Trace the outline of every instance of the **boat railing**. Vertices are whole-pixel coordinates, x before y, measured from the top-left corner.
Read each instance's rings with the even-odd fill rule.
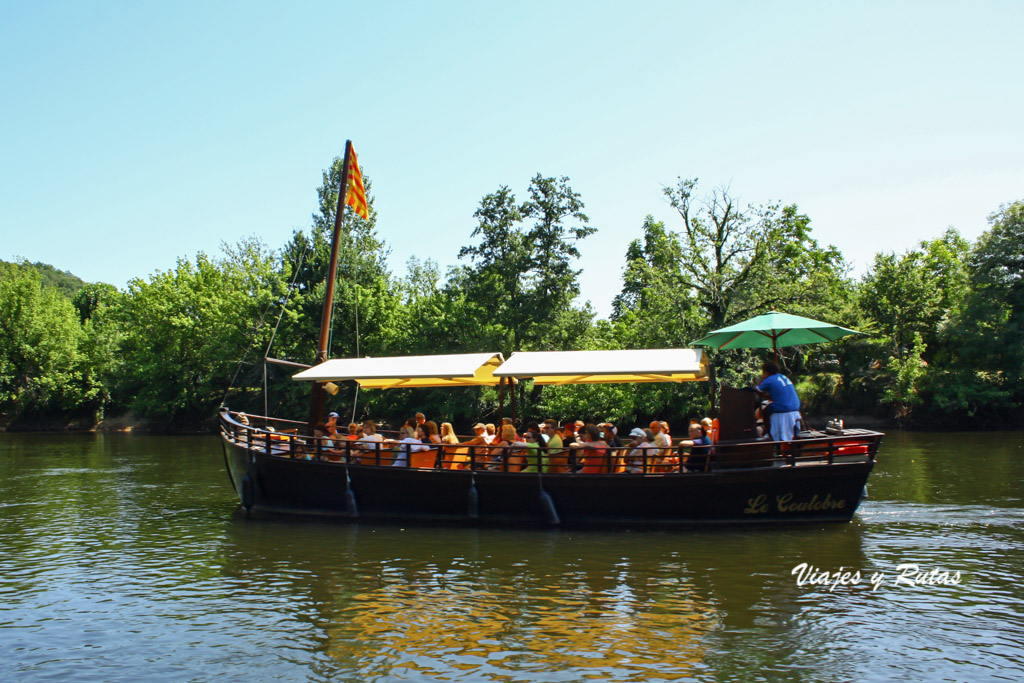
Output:
[[[361,466],[384,467],[396,466],[420,470],[465,470],[508,473],[542,473],[546,475],[660,475],[710,473],[728,469],[839,464],[871,460],[875,458],[883,434],[865,430],[846,430],[842,435],[823,435],[786,442],[758,441],[720,442],[715,444],[708,455],[695,455],[677,445],[669,449],[652,446],[636,448],[629,446],[598,449],[503,446],[476,444],[431,444],[428,449],[413,452],[410,445],[391,440],[376,442],[358,442],[339,435],[333,438],[308,436],[298,432],[305,423],[251,415],[246,416],[250,424],[239,421],[239,413],[224,411],[221,415],[220,427],[223,437],[249,450],[279,457]]]

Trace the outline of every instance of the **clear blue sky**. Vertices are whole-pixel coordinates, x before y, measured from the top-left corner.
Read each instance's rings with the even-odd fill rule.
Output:
[[[252,234],[279,248],[295,228],[308,227],[322,173],[350,137],[375,190],[379,233],[392,247],[392,268],[400,276],[410,255],[451,265],[474,226],[473,213],[481,197],[506,183],[522,197],[532,174],[566,175],[582,195],[597,233],[582,244],[583,293],[603,316],[619,288],[623,253],[649,213],[679,228],[660,191],[679,176],[701,178],[704,189],[727,184],[744,202],[794,202],[811,217],[815,237],[837,246],[861,273],[879,250],[904,250],[952,225],[973,240],[1000,204],[1024,198],[1024,3],[1020,2],[515,2],[234,3],[42,2],[11,0],[0,5],[0,258],[48,262],[90,281],[125,283]]]

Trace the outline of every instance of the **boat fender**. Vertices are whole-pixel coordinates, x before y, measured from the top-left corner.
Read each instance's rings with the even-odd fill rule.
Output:
[[[247,512],[253,507],[254,501],[254,481],[248,472],[246,472],[241,481],[241,502],[243,507]]]
[[[561,521],[553,500],[546,490],[541,489],[540,496],[541,505],[547,522],[552,526],[559,525]]]
[[[358,518],[359,514],[355,496],[352,488],[347,465],[346,466],[346,479],[345,500],[345,504],[348,517],[354,519]]]
[[[356,500],[353,492],[351,488],[347,488],[345,492],[345,503],[348,517],[353,518],[358,518],[359,516]]]
[[[475,519],[479,518],[479,495],[475,483],[475,477],[474,478],[471,472],[471,484],[468,492],[467,501],[467,513],[470,518]]]

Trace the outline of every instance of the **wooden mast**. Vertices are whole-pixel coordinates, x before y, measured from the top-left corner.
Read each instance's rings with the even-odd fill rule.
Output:
[[[318,349],[314,364],[317,365],[326,361],[333,311],[333,302],[339,252],[340,237],[347,195],[352,144],[350,140],[346,141],[344,160],[337,205],[330,262],[323,308]],[[326,393],[323,382],[312,382],[311,403],[308,425],[308,433],[312,434],[314,425],[323,420],[323,415]]]

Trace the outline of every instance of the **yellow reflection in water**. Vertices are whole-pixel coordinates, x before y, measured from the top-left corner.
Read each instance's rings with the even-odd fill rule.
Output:
[[[596,590],[580,581],[570,586],[522,586],[513,581],[501,586],[492,581],[472,583],[463,575],[464,584],[451,580],[395,581],[352,596],[332,624],[327,625],[327,653],[340,664],[354,665],[364,673],[417,674],[441,678],[473,675],[490,680],[518,680],[518,676],[572,670],[577,677],[625,680],[675,679],[691,676],[705,655],[700,636],[717,625],[718,618],[712,606],[698,602],[682,582],[624,577],[606,588]],[[639,593],[629,583],[648,583]],[[565,574],[556,578],[565,583]]]

